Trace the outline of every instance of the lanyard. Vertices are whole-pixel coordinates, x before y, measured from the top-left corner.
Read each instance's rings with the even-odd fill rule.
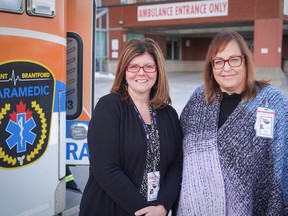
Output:
[[[151,120],[151,130],[150,130],[144,121],[139,111],[134,103],[133,104],[134,108],[137,114],[143,125],[145,132],[148,146],[150,149],[151,154],[152,158],[151,165],[153,165],[153,171],[156,172],[156,156],[157,152],[155,150],[153,143],[153,138],[152,136],[154,135],[155,142],[159,143],[159,136],[157,124],[156,119],[156,110],[152,108],[151,103],[149,106],[149,112]],[[132,99],[131,100],[133,103]]]

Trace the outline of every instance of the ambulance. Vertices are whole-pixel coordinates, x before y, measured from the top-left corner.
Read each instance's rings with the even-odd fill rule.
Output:
[[[96,3],[92,0],[0,0],[0,215],[7,216],[42,216],[61,215],[66,206],[66,193],[65,170],[66,165],[88,164],[89,156],[86,137],[89,122],[94,105],[93,95],[94,87],[94,34]]]

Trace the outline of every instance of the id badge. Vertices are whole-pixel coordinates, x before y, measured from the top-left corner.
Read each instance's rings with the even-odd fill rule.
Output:
[[[254,127],[256,131],[256,136],[260,137],[269,138],[273,139],[274,131],[274,123],[275,111],[267,108],[259,107],[257,110],[255,127]]]
[[[147,193],[147,201],[153,201],[157,200],[158,194],[160,187],[160,172],[158,171],[154,172],[151,172],[147,173],[148,184]]]

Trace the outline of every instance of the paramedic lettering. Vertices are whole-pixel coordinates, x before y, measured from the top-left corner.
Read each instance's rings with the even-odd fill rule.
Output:
[[[7,99],[21,97],[31,97],[36,96],[49,95],[49,86],[47,85],[43,86],[32,86],[13,88],[6,88],[0,89],[0,98],[3,99]]]

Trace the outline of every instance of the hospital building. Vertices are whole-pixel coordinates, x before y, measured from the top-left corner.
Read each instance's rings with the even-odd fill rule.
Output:
[[[117,62],[122,49],[130,39],[141,37],[149,37],[157,41],[161,48],[166,59],[166,67],[168,72],[187,71],[187,72],[202,71],[206,54],[210,43],[215,34],[225,29],[230,29],[239,32],[245,39],[253,55],[256,71],[256,76],[264,77],[274,79],[283,80],[284,73],[288,73],[288,0],[182,0],[98,0],[96,4],[97,8],[96,23],[96,44],[95,42],[96,71],[101,72],[108,72],[115,73]]]

